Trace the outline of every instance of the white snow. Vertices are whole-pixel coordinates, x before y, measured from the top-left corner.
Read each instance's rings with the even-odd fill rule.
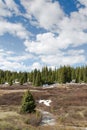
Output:
[[[44,126],[47,125],[55,125],[56,121],[53,115],[50,113],[46,111],[41,110],[42,116],[42,121],[40,125]]]
[[[8,85],[10,83],[6,82],[5,81],[5,85]]]
[[[21,82],[15,81],[15,84],[19,84]]]
[[[39,103],[42,103],[47,106],[50,106],[50,103],[53,101],[49,100],[39,100]]]

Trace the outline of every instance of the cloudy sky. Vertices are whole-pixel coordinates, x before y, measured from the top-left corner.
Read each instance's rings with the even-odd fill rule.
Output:
[[[6,70],[17,71],[30,71],[35,68],[40,69],[44,66],[48,66],[54,68],[54,67],[58,67],[61,65],[66,65],[77,66],[86,65],[87,63],[87,0],[0,0],[0,69]]]

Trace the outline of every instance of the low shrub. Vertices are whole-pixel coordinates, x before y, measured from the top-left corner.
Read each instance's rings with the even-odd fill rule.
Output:
[[[41,112],[37,111],[35,112],[27,115],[27,116],[24,122],[27,124],[29,124],[33,126],[39,126],[42,120],[42,116]]]

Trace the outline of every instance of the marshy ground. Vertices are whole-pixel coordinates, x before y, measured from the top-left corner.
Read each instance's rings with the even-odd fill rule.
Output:
[[[32,88],[32,86],[28,85],[30,86],[16,86],[4,87],[0,86],[0,130],[7,130],[8,127],[8,130],[75,130],[75,129],[79,130],[87,128],[87,85],[61,85],[54,88],[42,89],[44,88]],[[39,109],[43,111],[46,111],[52,114],[54,117],[56,121],[55,125],[49,126],[51,125],[41,126],[42,125],[35,127],[37,126],[32,126],[26,123],[26,120],[30,119],[32,117],[35,118],[32,114],[30,118],[30,115],[21,115],[19,111],[20,111],[21,100],[24,93],[27,89],[29,89],[33,95],[36,101],[37,107],[37,109]],[[43,100],[51,100],[50,106],[46,106],[45,104],[41,103],[38,101],[42,99]]]

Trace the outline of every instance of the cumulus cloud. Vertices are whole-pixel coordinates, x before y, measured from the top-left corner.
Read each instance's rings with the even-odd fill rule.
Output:
[[[59,4],[58,1],[52,2],[52,0],[39,0],[41,1],[36,0],[28,1],[29,0],[24,1],[26,0],[21,0],[21,4],[23,5],[26,10],[27,14],[26,12],[25,17],[28,17],[32,22],[33,23],[35,22],[36,23],[35,26],[37,26],[41,27],[50,31],[54,31],[52,32],[60,34],[65,31],[66,31],[66,33],[70,32],[72,33],[73,31],[77,33],[77,32],[82,31],[86,28],[87,28],[87,24],[86,23],[87,19],[86,14],[87,14],[87,10],[86,6],[85,8],[80,8],[78,12],[77,11],[75,12],[71,12],[70,17],[66,16],[62,8]],[[85,5],[85,7],[87,3],[86,0],[78,0],[80,3]]]
[[[5,63],[10,65],[11,61],[15,64],[18,62],[18,66],[26,67],[26,65],[22,64],[21,61],[26,60],[30,58],[34,59],[33,53],[36,57],[37,55],[37,61],[36,59],[29,68],[33,69],[36,68],[41,68],[43,63],[49,66],[56,66],[65,65],[70,64],[68,65],[73,65],[81,63],[85,64],[86,62],[85,50],[83,49],[77,49],[77,47],[82,46],[87,44],[87,1],[85,0],[78,0],[77,4],[79,3],[79,6],[77,5],[78,11],[71,12],[69,16],[65,14],[64,10],[63,10],[58,1],[51,2],[53,1],[51,0],[20,0],[21,4],[25,8],[26,12],[27,13],[20,14],[29,20],[29,24],[30,24],[36,28],[43,30],[43,29],[47,32],[43,33],[39,33],[33,37],[34,40],[29,39],[29,34],[30,32],[26,30],[26,28],[20,23],[12,23],[2,18],[0,21],[0,35],[4,35],[6,33],[10,33],[10,34],[18,37],[24,40],[24,44],[26,48],[27,53],[29,53],[29,55],[14,57],[14,61],[10,55]],[[5,16],[10,17],[14,14],[19,15],[20,13],[17,5],[14,0],[4,0],[4,2],[1,0],[0,3],[1,8],[0,9],[0,16],[7,17]],[[84,7],[80,6],[80,4],[85,6]],[[20,62],[17,61],[19,60]]]
[[[28,0],[24,1],[26,0],[21,0],[21,4],[23,5],[26,10],[27,14],[24,15],[29,18],[30,21],[31,19],[31,23],[43,28],[47,29],[47,30],[51,29],[49,30],[53,30],[55,29],[57,24],[60,22],[64,15],[64,13],[58,2],[53,2],[52,4],[52,0],[38,0],[40,1],[36,0],[31,0],[33,1]]]
[[[6,60],[2,62],[4,63],[0,63],[0,69],[6,70],[17,71],[21,71],[19,70],[24,71],[29,71],[31,69],[29,67],[21,63],[14,62],[6,61]],[[22,69],[21,70],[21,68],[22,68]]]
[[[22,39],[28,39],[29,33],[23,26],[21,23],[15,23],[7,22],[6,20],[2,20],[1,22],[0,20],[0,35],[4,35],[6,33],[13,34],[11,35],[16,36]]]
[[[5,1],[1,0],[0,1],[0,17],[3,17],[1,16],[6,17],[8,17],[6,16],[11,17],[13,13],[17,15],[19,14],[19,12],[18,5],[13,1],[15,0],[3,0]]]
[[[66,51],[68,52],[64,51],[65,48],[66,50],[68,44],[69,46],[70,42],[70,40],[68,43],[68,40],[64,41],[62,41],[62,38],[60,42],[59,37],[54,37],[56,36],[51,33],[46,33],[48,34],[42,34],[41,36],[41,34],[37,36],[37,40],[35,42],[33,41],[34,42],[27,41],[24,43],[27,48],[27,52],[28,51],[32,53],[35,53],[37,56],[38,54],[38,56],[43,64],[46,64],[50,66],[55,66],[59,67],[61,65],[73,65],[77,64],[82,63],[84,64],[86,60],[85,55],[85,51],[83,49],[79,50],[74,49],[76,48]],[[63,51],[61,50],[62,48],[64,50]],[[74,60],[71,60],[72,59]]]
[[[2,49],[0,49],[0,69],[6,70],[17,71],[30,71],[32,68],[32,66],[28,66],[24,64],[25,59],[26,60],[30,60],[28,59],[34,58],[34,56],[27,54],[26,54],[19,56],[14,56],[15,53],[11,51],[7,51]]]
[[[26,40],[24,43],[24,45],[25,45],[27,49],[26,50],[33,53],[39,54],[50,55],[48,54],[52,55],[50,54],[60,53],[60,49],[67,49],[70,45],[73,46],[77,46],[81,45],[85,43],[87,43],[87,36],[86,34],[82,32],[78,32],[78,36],[76,32],[73,32],[73,35],[70,31],[70,33],[68,33],[65,31],[64,33],[63,31],[60,35],[56,36],[54,35],[56,34],[50,33],[38,34],[36,38],[36,41],[30,41]]]
[[[76,0],[80,2],[80,4],[81,4],[87,7],[87,1],[85,0]]]
[[[64,50],[66,48],[67,41],[65,45],[64,43],[65,47],[64,49],[64,46],[62,46],[62,42],[60,45],[60,42],[57,37],[56,39],[53,34],[47,33],[47,36],[46,34],[37,36],[37,40],[38,41],[34,42],[27,41],[24,43],[27,48],[27,52],[28,51],[37,55],[38,55],[38,56],[43,64],[46,64],[50,66],[54,66],[67,65],[73,65],[78,63],[82,63],[84,64],[86,60],[84,53],[85,55],[85,51],[83,49],[79,50],[73,49],[70,50],[70,49],[66,51]],[[61,50],[62,48],[63,50],[63,51]],[[72,59],[74,60],[71,60]]]
[[[6,10],[5,5],[1,0],[0,3],[0,17],[5,16],[3,17],[8,16],[10,17],[11,16],[11,12],[7,9]]]
[[[64,56],[54,55],[50,55],[46,56],[41,56],[41,59],[43,63],[53,66],[60,67],[62,65],[73,65],[77,64],[82,63],[84,64],[86,59],[85,60],[85,56],[83,55],[71,55],[67,56],[63,55]],[[71,59],[72,59],[72,60],[71,61]]]
[[[60,45],[57,44],[57,40],[54,36],[54,34],[50,33],[47,33],[43,34],[38,34],[36,38],[36,41],[30,41],[26,40],[24,43],[27,48],[27,51],[32,52],[30,53],[42,54],[46,55],[44,54],[50,54],[54,53],[58,51],[58,47],[57,46],[62,46],[59,44]]]
[[[0,35],[5,35],[3,34],[8,33],[14,36],[16,36],[22,39],[28,39],[30,32],[28,31],[27,30],[23,25],[22,23],[17,23],[19,22],[15,23],[14,23],[9,20],[6,19],[10,17],[11,18],[14,14],[18,16],[21,15],[21,14],[18,8],[19,7],[15,2],[14,0],[3,0],[5,1],[1,0],[0,1]]]
[[[36,69],[34,68],[41,69],[42,68],[42,64],[38,63],[40,62],[35,62],[30,65],[31,64],[27,65],[25,63],[25,61],[34,59],[38,59],[33,55],[28,53],[26,53],[22,55],[15,55],[15,53],[11,51],[7,51],[3,49],[0,49],[0,69],[6,70],[17,71],[30,71]]]
[[[42,67],[42,65],[38,62],[34,62],[31,66],[31,70],[37,69],[41,69]]]
[[[84,0],[78,0],[79,3],[85,6],[84,8],[78,8],[78,11],[71,12],[70,16],[65,15],[64,11],[63,11],[58,2],[51,3],[53,2],[50,0],[45,0],[44,2],[41,0],[39,2],[36,0],[30,1],[29,3],[31,4],[27,5],[27,1],[21,0],[22,5],[24,6],[27,12],[27,16],[29,16],[28,18],[32,20],[33,16],[35,19],[35,21],[39,27],[43,27],[45,29],[49,30],[49,32],[41,34],[37,34],[36,39],[37,40],[30,41],[32,40],[27,40],[23,43],[26,47],[26,51],[28,51],[37,55],[40,59],[42,63],[53,66],[64,65],[64,64],[67,65],[68,64],[73,65],[81,63],[85,64],[86,61],[85,52],[83,49],[79,50],[76,49],[76,47],[83,46],[81,45],[87,44],[87,2]],[[74,48],[70,50],[69,49],[69,48]],[[71,62],[71,59],[75,59],[73,60]],[[54,26],[55,24],[55,28],[54,30]],[[47,6],[50,5],[49,7]],[[44,16],[45,14],[45,18]],[[47,12],[49,13],[46,13]]]
[[[27,53],[29,54],[24,53],[26,54],[19,56],[11,56],[7,57],[7,60],[12,61],[18,62],[28,60],[33,58],[34,59],[35,58],[34,55]]]
[[[12,13],[19,14],[19,11],[18,6],[15,2],[14,0],[5,0],[4,2],[7,9],[11,10],[12,11],[14,12]]]
[[[21,2],[24,6],[27,12],[27,16],[28,14],[32,20],[33,17],[35,17],[37,24],[45,29],[49,30],[50,31],[53,29],[54,32],[52,34],[52,32],[44,34],[38,34],[36,37],[36,41],[29,42],[25,42],[25,45],[28,46],[28,44],[30,45],[29,50],[30,51],[32,52],[34,48],[34,45],[37,45],[36,49],[37,51],[37,53],[43,53],[44,50],[44,53],[47,53],[48,50],[51,50],[55,52],[55,49],[60,48],[67,48],[70,46],[77,46],[82,45],[87,43],[87,18],[86,16],[87,12],[87,8],[80,8],[78,12],[71,12],[70,17],[66,16],[60,6],[58,2],[51,3],[53,2],[51,0],[47,0],[43,1],[44,0],[36,1],[38,0],[28,1],[21,0]],[[87,1],[86,3],[85,0],[78,0],[85,5],[86,5]],[[54,24],[56,28],[54,30],[53,28]],[[43,20],[42,16],[43,18],[45,14],[45,18]],[[57,36],[55,38],[55,34],[56,32]],[[52,20],[49,20],[49,16],[50,18]],[[44,12],[47,11],[48,13]],[[46,20],[47,22],[43,21]],[[46,5],[47,9],[45,7]],[[26,3],[28,2],[29,4]],[[50,7],[51,5],[51,9]],[[40,19],[41,16],[41,20]],[[42,22],[40,21],[42,20]],[[50,23],[51,21],[51,25]]]

